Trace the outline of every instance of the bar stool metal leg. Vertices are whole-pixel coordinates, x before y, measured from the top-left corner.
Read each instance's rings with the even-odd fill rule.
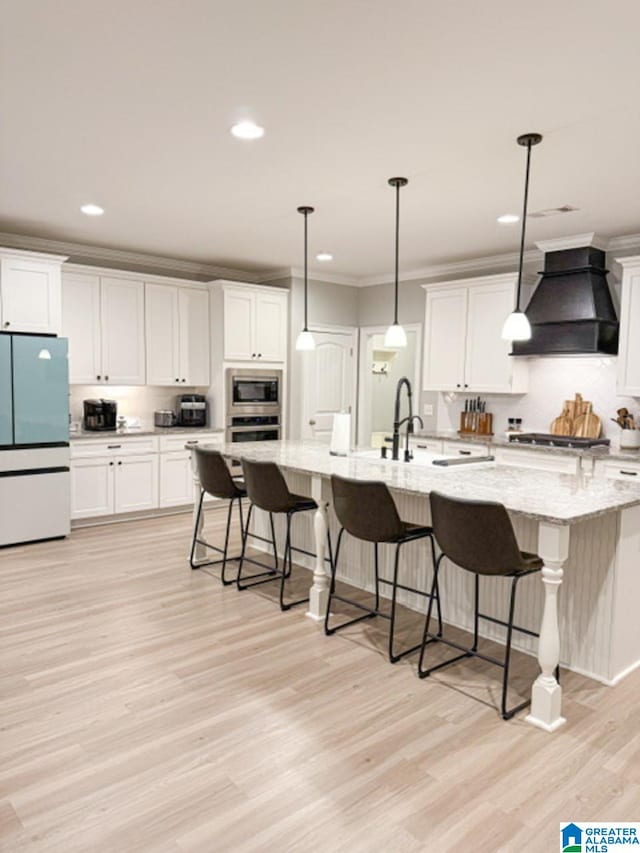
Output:
[[[284,599],[285,581],[291,577],[293,565],[292,559],[291,526],[292,518],[294,513],[288,512],[286,516],[286,538],[285,549],[283,557],[283,568],[281,576],[280,593],[279,599],[280,603],[280,610],[286,611],[297,605],[308,602],[309,596],[291,602],[285,603]]]
[[[224,585],[229,585],[234,582],[226,579],[226,570],[229,560],[238,561],[238,557],[228,558],[228,549],[234,502],[238,500],[240,519],[241,536],[244,536],[242,512],[242,498],[231,498],[229,501],[226,524],[226,528],[223,549],[197,537],[203,510],[203,503],[206,492],[202,488],[200,496],[195,524],[189,561],[192,570],[222,564],[221,580]],[[203,562],[195,562],[194,557],[197,544],[201,544],[210,549],[222,554],[222,558]]]
[[[242,547],[236,583],[238,590],[244,590],[257,585],[271,581],[278,572],[278,565],[277,546],[272,514],[270,513],[270,520],[272,536],[272,541],[275,565],[271,567],[255,559],[246,557],[246,552],[247,540],[250,535],[257,535],[250,533],[250,525],[253,509],[253,505],[251,502],[247,517],[247,521],[243,531]],[[265,568],[266,571],[242,577],[242,572],[245,561],[258,566]],[[248,584],[247,581],[253,581]]]

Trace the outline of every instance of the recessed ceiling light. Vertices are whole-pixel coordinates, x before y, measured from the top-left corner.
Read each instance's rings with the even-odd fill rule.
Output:
[[[520,221],[520,217],[515,214],[505,214],[497,217],[497,222],[501,224],[514,224]]]
[[[243,121],[236,124],[231,127],[231,134],[236,138],[248,140],[254,140],[263,137],[265,132],[264,128],[251,121]]]
[[[316,259],[321,262],[327,262],[333,260],[333,256],[331,253],[325,252],[321,252],[316,255]]]
[[[90,203],[81,206],[81,212],[89,216],[100,216],[104,214],[104,209],[98,205]]]

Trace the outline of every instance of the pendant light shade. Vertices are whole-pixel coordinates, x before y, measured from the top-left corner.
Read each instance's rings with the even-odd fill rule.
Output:
[[[531,150],[532,146],[539,144],[542,140],[542,135],[537,133],[523,134],[517,138],[517,143],[527,149],[523,212],[522,218],[518,276],[517,285],[515,310],[507,318],[503,326],[501,337],[506,340],[515,341],[525,341],[531,339],[531,326],[525,313],[521,311],[520,306],[526,227],[530,170]]]
[[[296,340],[296,351],[309,351],[315,349],[315,340],[308,328],[308,215],[314,212],[314,208],[309,206],[302,206],[297,208],[297,211],[304,216],[304,325]]]
[[[400,189],[408,184],[408,179],[403,177],[395,177],[388,180],[389,185],[395,188],[396,192],[396,212],[395,235],[395,263],[394,286],[394,320],[387,330],[384,341],[386,347],[397,349],[403,348],[407,346],[407,340],[404,328],[399,324],[398,317],[398,296],[399,284],[398,280],[399,260],[399,207]]]

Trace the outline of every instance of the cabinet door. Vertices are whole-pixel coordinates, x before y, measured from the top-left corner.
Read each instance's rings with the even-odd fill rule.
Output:
[[[158,507],[158,456],[154,454],[117,457],[115,468],[115,513],[121,513],[146,510]]]
[[[255,358],[256,350],[254,345],[255,335],[254,327],[255,319],[255,292],[248,290],[224,290],[224,360],[251,360]]]
[[[97,457],[73,460],[71,464],[71,518],[77,519],[114,514],[114,477],[115,461],[106,457]]]
[[[287,293],[274,292],[274,294],[256,293],[255,326],[255,350],[258,359],[271,362],[282,362],[286,360],[287,337]]]
[[[180,288],[178,293],[179,303],[180,335],[180,375],[182,381],[191,386],[208,386],[210,382],[210,332],[209,299],[208,291],[191,288]]]
[[[102,365],[104,380],[113,385],[145,385],[144,305],[144,283],[136,280],[102,277],[101,282]]]
[[[513,282],[470,286],[468,291],[465,381],[467,390],[484,393],[509,393],[512,389],[512,373],[515,366],[515,360],[509,356],[512,342],[503,340],[501,336],[502,327],[506,318],[513,309],[515,295]]]
[[[640,396],[640,265],[624,268],[621,298],[620,323],[620,336],[619,353],[617,365],[617,391],[619,395]]]
[[[174,386],[181,381],[179,334],[180,328],[178,287],[172,285],[152,284],[146,283],[145,288],[145,315],[147,384],[151,385]]]
[[[194,498],[194,483],[189,452],[181,451],[160,454],[160,506],[165,507],[190,504]]]
[[[426,298],[423,386],[424,390],[453,391],[464,389],[465,347],[467,303],[467,288],[450,288],[439,290],[427,291]]]
[[[0,270],[0,293],[2,309],[2,329],[13,332],[25,332],[39,334],[56,334],[60,333],[61,317],[61,289],[60,264],[34,260],[9,257],[1,259]]]
[[[69,380],[71,384],[94,384],[102,380],[100,344],[101,339],[100,326],[100,281],[98,276],[72,273],[64,273],[62,277],[62,335],[69,340]]]

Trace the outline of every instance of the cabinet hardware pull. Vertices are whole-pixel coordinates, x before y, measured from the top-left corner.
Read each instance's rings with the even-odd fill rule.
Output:
[[[115,465],[114,464],[113,461],[109,462],[110,467],[111,466]]]
[[[122,445],[120,444],[116,445],[108,445],[108,449],[120,449]]]
[[[5,327],[9,327],[10,326],[10,322],[9,321],[5,321],[4,325]]]
[[[105,381],[108,381],[109,380],[109,376],[107,375],[105,375]]]
[[[261,358],[262,356],[262,355],[260,352],[258,355],[258,358]]]
[[[460,455],[471,455],[471,451],[467,450],[460,450],[458,451]]]
[[[118,465],[122,465],[122,461],[119,460],[118,463]]]
[[[633,476],[637,476],[637,472],[636,471],[632,471],[624,470],[620,469],[620,473],[624,475]]]
[[[102,379],[101,378],[101,375],[97,375],[96,378],[98,380]]]
[[[467,388],[469,387],[467,383],[466,384],[465,382],[464,387]]]
[[[186,445],[196,445],[198,444],[198,440],[191,440],[186,442]]]
[[[458,382],[456,385],[457,388],[460,388],[461,386],[460,382],[459,384]]]
[[[184,382],[185,384],[186,380],[184,377],[182,380],[183,384]]]

